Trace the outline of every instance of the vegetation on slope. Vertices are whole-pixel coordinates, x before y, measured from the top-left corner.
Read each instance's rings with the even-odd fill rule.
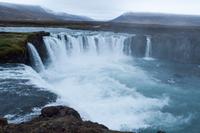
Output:
[[[30,34],[31,33],[0,33],[0,56],[4,56],[11,53],[23,53],[25,52],[25,48],[26,40]]]
[[[28,64],[28,60],[27,47],[26,49],[27,42],[33,42],[40,39],[41,41],[42,36],[47,35],[47,34],[43,32],[27,33],[10,33],[0,32],[0,63],[21,63]],[[37,42],[39,43],[41,42]],[[36,44],[38,45],[40,44]]]

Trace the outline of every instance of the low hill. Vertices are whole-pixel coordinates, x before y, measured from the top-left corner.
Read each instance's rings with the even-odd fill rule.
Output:
[[[58,20],[67,21],[89,21],[93,20],[87,17],[81,16],[80,16],[64,13],[55,13],[52,11],[48,9],[45,9],[39,6],[25,5],[15,4],[0,2],[0,20],[3,21],[60,21]]]
[[[178,26],[200,26],[200,16],[188,15],[180,15],[170,14],[152,13],[139,13],[127,12],[129,13],[125,13],[118,17],[113,20],[112,21],[112,22],[123,23],[143,24],[154,25],[161,25]]]

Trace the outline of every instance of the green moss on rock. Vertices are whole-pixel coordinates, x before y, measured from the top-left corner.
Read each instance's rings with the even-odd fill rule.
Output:
[[[44,32],[26,33],[10,33],[0,32],[0,63],[21,63],[28,64],[29,60],[28,58],[27,47],[26,49],[27,42],[33,42],[37,40],[37,36],[41,41],[42,36],[47,35],[49,34]]]

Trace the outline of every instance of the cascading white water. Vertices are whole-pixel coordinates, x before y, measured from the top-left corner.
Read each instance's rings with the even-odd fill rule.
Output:
[[[29,43],[27,45],[28,47],[30,58],[32,66],[37,72],[41,72],[44,71],[44,66],[40,57],[36,49],[33,44]]]
[[[132,54],[131,44],[125,44],[133,41],[126,41],[134,35],[120,34],[101,32],[77,31],[75,32],[71,32],[52,34],[50,36],[44,37],[44,41],[49,58],[45,72],[40,75],[49,83],[51,91],[55,92],[60,97],[57,102],[59,104],[64,104],[72,107],[78,110],[83,118],[98,122],[104,124],[112,129],[121,130],[128,130],[144,128],[157,125],[164,123],[168,125],[169,120],[175,122],[178,120],[168,113],[162,113],[161,110],[164,106],[168,105],[168,98],[166,97],[158,98],[146,97],[137,91],[137,86],[130,84],[134,82],[141,85],[145,83],[149,85],[154,83],[143,70],[131,64],[134,61],[128,55]],[[150,46],[150,38],[147,39]]]
[[[44,40],[49,57],[50,64],[53,65],[60,65],[64,63],[69,57],[74,57],[86,55],[91,56],[99,56],[97,55],[105,56],[112,55],[116,56],[120,56],[124,55],[125,51],[124,46],[124,41],[130,37],[130,35],[126,35],[110,34],[109,33],[105,34],[83,33],[85,34],[78,33],[80,34],[68,33],[61,33],[59,34],[51,34],[51,36],[45,37],[44,36]],[[131,49],[128,49],[128,52],[125,53],[127,53],[131,51]]]
[[[147,41],[146,45],[145,58],[146,59],[148,60],[153,58],[151,58],[152,53],[152,49],[151,38],[150,36],[146,36],[146,41]]]

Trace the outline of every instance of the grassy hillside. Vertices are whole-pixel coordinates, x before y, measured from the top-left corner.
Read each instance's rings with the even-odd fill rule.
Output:
[[[43,36],[48,33],[43,32],[27,33],[10,33],[0,32],[0,63],[22,63],[27,64],[29,60],[28,58],[27,47],[26,48],[27,42],[34,42],[39,46],[40,46],[42,37]]]
[[[34,34],[32,33],[0,33],[0,54],[1,58],[3,56],[7,56],[9,54],[14,54],[23,53],[21,54],[25,53],[25,47],[27,39],[29,35]]]
[[[10,3],[0,2],[0,17],[2,21],[31,21],[29,20],[36,21],[57,21],[55,22],[63,21],[67,21],[71,20],[76,21],[92,21],[92,19],[88,18],[89,17],[75,15],[64,13],[55,13],[52,11],[48,9],[45,9],[39,6],[28,5],[14,4]]]

